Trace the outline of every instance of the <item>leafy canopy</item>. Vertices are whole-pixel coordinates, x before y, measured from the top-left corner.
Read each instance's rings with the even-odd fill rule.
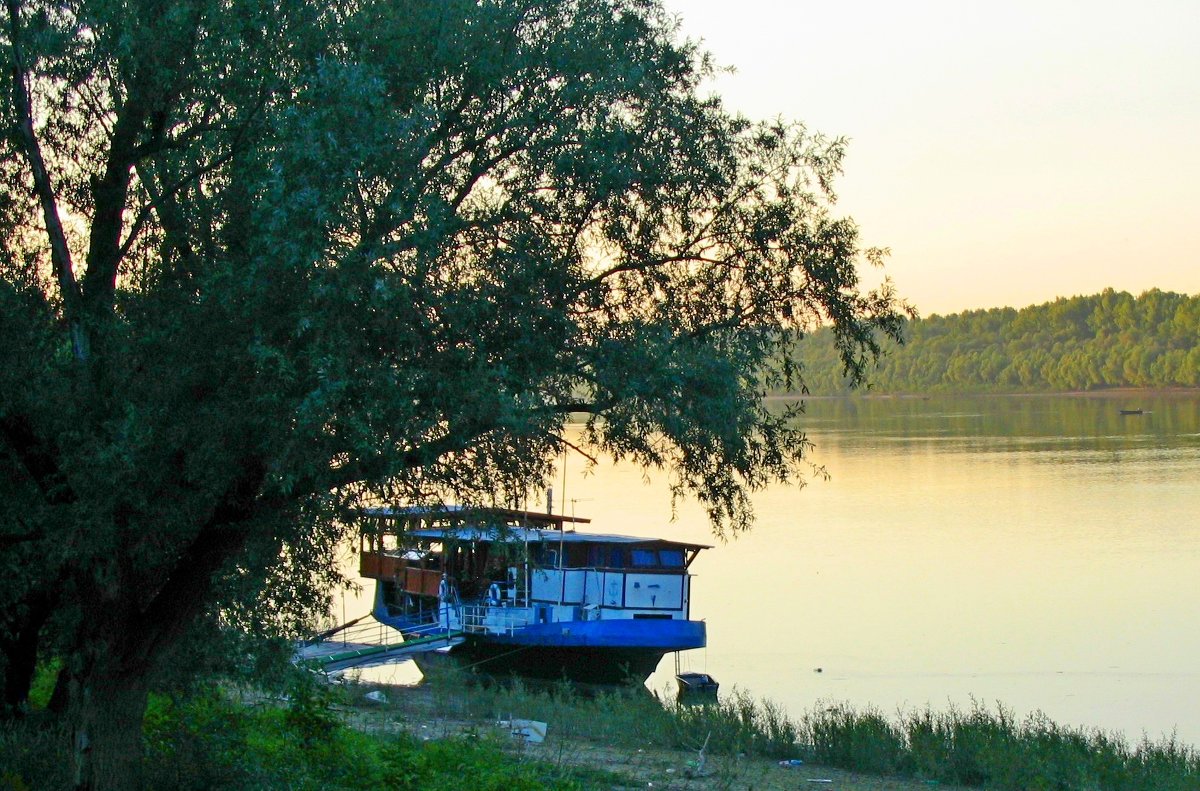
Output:
[[[787,344],[820,323],[833,326],[845,366],[857,377],[882,333],[895,335],[903,308],[889,288],[862,290],[857,227],[832,212],[830,187],[840,168],[844,145],[788,123],[755,124],[731,114],[702,87],[713,67],[655,0],[363,0],[333,3],[254,0],[6,0],[1,36],[4,155],[0,170],[0,453],[5,469],[0,523],[6,636],[13,637],[42,612],[69,673],[84,679],[105,666],[136,674],[160,666],[190,630],[223,614],[247,623],[305,615],[323,604],[345,529],[337,517],[365,499],[508,501],[539,485],[564,445],[564,420],[586,414],[580,448],[671,470],[676,492],[700,499],[718,532],[750,525],[749,491],[796,476],[806,448],[798,426],[761,405],[764,389],[801,384]]]

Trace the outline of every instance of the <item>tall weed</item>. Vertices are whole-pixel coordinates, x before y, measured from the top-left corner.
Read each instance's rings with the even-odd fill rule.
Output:
[[[803,727],[809,739],[812,758],[818,763],[878,774],[899,774],[909,768],[910,760],[903,730],[872,707],[860,713],[843,704],[835,704],[814,710],[803,719]]]

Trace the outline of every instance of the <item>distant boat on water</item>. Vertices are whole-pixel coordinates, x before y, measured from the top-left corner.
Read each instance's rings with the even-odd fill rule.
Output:
[[[1144,410],[1140,408],[1134,409],[1120,409],[1119,413],[1124,416],[1131,415],[1140,415],[1144,414]]]

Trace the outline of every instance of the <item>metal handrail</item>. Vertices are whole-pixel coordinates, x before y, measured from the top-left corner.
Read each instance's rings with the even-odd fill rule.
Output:
[[[534,622],[534,608],[528,608],[476,605],[462,606],[462,630],[467,633],[501,633],[512,635],[516,630]]]

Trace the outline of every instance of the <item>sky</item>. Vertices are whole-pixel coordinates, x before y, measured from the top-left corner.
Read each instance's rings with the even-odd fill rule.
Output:
[[[921,315],[1003,306],[1022,307],[1111,287],[1137,294],[1152,288],[1200,295],[1200,1],[1146,0],[1140,3],[1078,0],[946,1],[666,0],[667,8],[681,16],[683,36],[700,40],[720,65],[736,68],[710,86],[730,108],[757,120],[781,117],[850,141],[843,176],[837,185],[839,211],[858,221],[864,245],[891,248],[886,273]]]

